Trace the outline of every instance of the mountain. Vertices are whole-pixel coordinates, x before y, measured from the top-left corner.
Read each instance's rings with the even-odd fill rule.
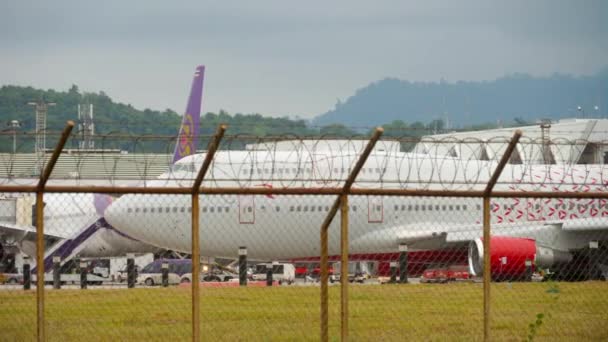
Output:
[[[313,121],[314,125],[322,126],[334,123],[342,123],[352,127],[368,127],[399,120],[409,123],[417,121],[427,123],[433,120],[447,120],[451,127],[463,127],[486,123],[522,121],[535,121],[541,118],[558,118],[582,116],[584,111],[586,116],[595,116],[608,113],[608,68],[594,75],[577,77],[555,73],[549,77],[535,77],[525,74],[514,74],[491,81],[471,82],[460,81],[455,83],[441,82],[411,82],[390,77],[373,83],[359,90],[344,102],[338,102],[333,109],[316,117]],[[576,109],[581,105],[582,111]],[[600,109],[594,110],[595,105]]]
[[[148,109],[136,109],[132,105],[114,102],[105,92],[93,93],[81,93],[75,84],[68,91],[44,90],[28,87],[6,85],[0,88],[0,152],[12,151],[13,137],[19,142],[17,149],[21,152],[33,152],[34,140],[33,135],[26,135],[25,132],[34,132],[36,122],[33,107],[27,103],[42,100],[56,104],[48,107],[47,120],[47,147],[53,147],[58,139],[58,132],[63,129],[67,120],[72,120],[78,123],[78,104],[93,104],[95,133],[99,137],[109,133],[113,138],[98,139],[95,143],[96,148],[118,148],[129,151],[168,152],[172,150],[174,142],[171,138],[177,135],[181,118],[179,114],[170,109],[159,111]],[[304,120],[265,117],[260,114],[238,114],[230,115],[224,111],[203,114],[201,120],[201,135],[212,135],[220,123],[228,124],[230,135],[248,134],[258,137],[269,135],[292,135],[303,136],[318,135],[320,130],[309,128]],[[18,137],[13,136],[12,129],[7,125],[12,119],[20,122]],[[243,140],[227,142],[229,148],[242,148],[245,142],[255,142],[253,138],[248,141]],[[77,136],[70,141],[74,144],[79,132],[77,125],[72,132]],[[198,148],[206,148],[207,141],[202,139]],[[147,136],[147,139],[136,139],[129,136]],[[332,132],[337,130],[331,126],[324,131]],[[68,144],[68,148],[76,146]]]

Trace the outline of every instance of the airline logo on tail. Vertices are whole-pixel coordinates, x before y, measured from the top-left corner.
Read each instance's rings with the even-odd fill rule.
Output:
[[[173,163],[185,157],[195,153],[199,135],[199,130],[203,85],[205,66],[198,66],[196,69],[193,80],[190,94],[178,137],[174,154]]]

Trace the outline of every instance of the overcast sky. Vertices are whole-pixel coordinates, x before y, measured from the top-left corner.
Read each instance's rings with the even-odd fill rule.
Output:
[[[47,1],[0,1],[0,83],[66,90],[75,83],[84,91],[104,91],[114,99],[141,108],[184,110],[191,76],[196,64],[207,65],[203,111],[257,112],[267,115],[309,118],[333,108],[337,99],[344,100],[369,83],[387,77],[418,81],[492,80],[509,73],[524,72],[540,76],[554,73],[591,74],[608,65],[608,1],[508,1],[492,4],[488,1],[242,1]]]

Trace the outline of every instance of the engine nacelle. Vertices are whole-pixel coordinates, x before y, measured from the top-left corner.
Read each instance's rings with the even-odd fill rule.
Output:
[[[543,268],[550,267],[557,263],[565,263],[570,261],[572,257],[570,253],[556,250],[546,247],[538,245],[535,240],[526,238],[506,237],[499,237],[495,236],[491,238],[490,263],[492,279],[515,280],[522,279],[531,274],[535,267],[539,267]],[[484,255],[483,240],[479,238],[472,241],[469,246],[468,259],[470,272],[474,276],[479,276],[483,275]]]

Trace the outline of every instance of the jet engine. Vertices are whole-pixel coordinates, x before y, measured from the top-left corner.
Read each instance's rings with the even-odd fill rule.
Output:
[[[561,251],[540,245],[535,240],[527,238],[507,237],[503,237],[493,236],[490,242],[490,263],[492,278],[496,280],[521,280],[529,277],[536,267],[545,268],[550,267],[558,263],[566,263],[572,260],[572,255],[568,252]],[[483,275],[484,251],[483,240],[479,238],[470,242],[468,253],[469,270],[473,276],[479,276]]]

